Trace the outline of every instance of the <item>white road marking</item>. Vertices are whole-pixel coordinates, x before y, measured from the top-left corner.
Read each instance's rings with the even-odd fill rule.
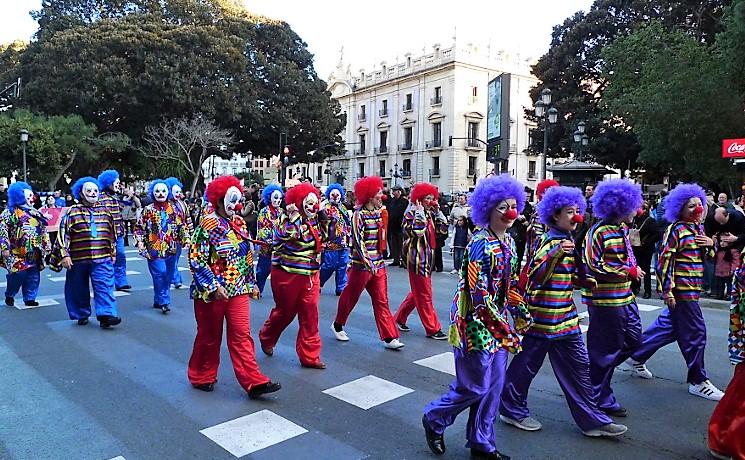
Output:
[[[308,432],[306,429],[268,410],[263,410],[204,429],[199,431],[204,435],[237,458],[245,456]]]
[[[133,270],[127,270],[126,273],[128,275],[140,275],[141,273],[141,272]]]
[[[414,390],[377,377],[373,375],[369,375],[361,378],[323,391],[324,393],[329,395],[365,410],[377,406],[413,392]]]
[[[455,368],[454,357],[451,351],[415,361],[414,364],[426,367],[445,373],[452,375],[456,375]]]
[[[662,308],[662,307],[654,305],[648,304],[637,304],[638,309],[641,311],[646,311],[646,312],[658,310]]]
[[[66,280],[66,276],[52,276],[48,278],[48,279],[53,282],[61,282]]]
[[[582,334],[586,333],[589,327],[589,326],[581,324],[580,326],[580,330]]]
[[[36,307],[32,306],[26,306],[22,300],[16,299],[15,308],[19,310],[31,309],[35,308],[48,306],[59,305],[59,303],[57,300],[47,297],[37,297],[36,301],[40,304]]]
[[[145,260],[144,258],[138,257],[126,257],[126,261],[128,262],[133,261],[138,261]]]

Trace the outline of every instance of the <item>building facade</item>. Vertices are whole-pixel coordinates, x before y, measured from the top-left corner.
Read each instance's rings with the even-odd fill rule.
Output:
[[[246,174],[250,172],[255,175],[260,175],[264,180],[264,185],[277,180],[279,169],[279,156],[274,156],[270,159],[262,158],[255,158],[250,154],[242,154],[234,153],[229,160],[214,155],[207,158],[202,165],[202,172],[206,183],[217,177],[224,175],[229,175]]]

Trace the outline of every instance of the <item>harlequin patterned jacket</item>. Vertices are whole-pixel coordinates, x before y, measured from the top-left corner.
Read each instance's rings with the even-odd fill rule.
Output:
[[[51,251],[51,244],[46,229],[47,220],[36,210],[17,207],[13,209],[5,209],[0,216],[0,251],[9,251],[11,256],[7,259],[0,257],[0,264],[11,273],[18,272],[34,267],[43,268],[45,256]]]
[[[735,272],[732,293],[732,303],[730,309],[730,319],[729,338],[728,342],[730,362],[735,365],[745,362],[745,264],[742,264]]]
[[[165,258],[176,253],[177,245],[188,244],[190,237],[184,214],[178,211],[170,201],[163,203],[153,203],[144,208],[133,232],[138,243],[143,243],[146,251],[140,255],[154,258]]]
[[[347,249],[350,245],[351,221],[351,213],[341,204],[336,205],[326,201],[323,206],[328,218],[328,231],[327,229],[328,238],[324,245],[324,249],[329,251]]]
[[[231,220],[224,219],[213,212],[204,216],[195,231],[189,253],[189,263],[193,278],[191,289],[192,298],[209,302],[212,294],[222,285],[226,290],[229,298],[245,294],[256,295],[257,291],[255,283],[255,278],[249,232],[245,220],[236,214]]]
[[[275,208],[271,206],[266,206],[260,210],[257,216],[257,240],[262,243],[259,248],[259,254],[267,257],[271,257],[274,243],[274,233],[275,229],[279,224],[284,212],[281,208]]]

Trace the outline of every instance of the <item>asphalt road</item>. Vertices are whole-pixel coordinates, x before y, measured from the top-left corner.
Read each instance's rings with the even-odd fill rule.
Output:
[[[223,346],[219,381],[213,394],[193,390],[186,379],[186,367],[195,334],[195,323],[187,289],[173,292],[173,310],[167,317],[152,308],[152,285],[145,262],[130,254],[132,293],[118,298],[123,324],[112,330],[101,330],[95,321],[83,328],[68,319],[63,303],[61,274],[44,272],[41,297],[54,304],[24,311],[0,306],[0,459],[235,459],[434,459],[427,448],[419,419],[425,405],[445,391],[451,379],[452,360],[448,344],[427,339],[415,314],[409,321],[413,331],[402,335],[406,346],[400,353],[383,349],[375,328],[369,298],[364,293],[347,326],[351,342],[336,342],[329,328],[338,299],[327,284],[321,299],[322,358],[329,367],[323,371],[300,368],[294,349],[297,328],[294,323],[284,334],[271,359],[259,352],[258,359],[264,373],[283,384],[283,390],[257,402],[248,399],[235,380],[227,351]],[[685,362],[674,344],[654,355],[648,366],[657,378],[651,381],[638,380],[622,369],[616,372],[614,386],[617,395],[630,412],[627,435],[611,440],[586,439],[573,422],[549,364],[545,363],[531,390],[529,401],[533,415],[544,423],[543,431],[528,433],[497,423],[498,448],[514,458],[557,459],[667,459],[706,458],[706,426],[715,404],[687,394]],[[726,356],[727,311],[704,308],[709,337],[706,359],[711,380],[723,389],[733,373]],[[439,319],[446,322],[456,282],[456,276],[437,272],[432,279]],[[469,458],[464,446],[465,414],[445,433],[449,449],[444,459]],[[409,290],[405,270],[389,267],[389,293],[393,311]],[[252,303],[252,330],[255,336],[273,304],[269,288],[264,299]],[[645,327],[659,314],[660,301],[644,301],[642,316]]]

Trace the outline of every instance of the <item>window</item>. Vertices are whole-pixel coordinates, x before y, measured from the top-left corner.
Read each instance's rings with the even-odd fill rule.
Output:
[[[411,159],[404,159],[402,163],[403,163],[403,168],[402,166],[403,172],[403,176],[406,177],[411,177]]]
[[[381,109],[379,113],[380,116],[383,117],[388,115],[388,100],[386,99],[387,100],[382,100],[381,103],[382,104]]]
[[[442,139],[441,126],[441,122],[433,122],[432,125],[432,147],[441,147]]]
[[[474,86],[472,88],[472,96],[475,100],[478,96],[478,87]],[[363,113],[364,111],[364,105],[363,107]]]
[[[323,172],[323,168],[320,164],[319,166],[317,166],[316,178],[319,182],[320,181],[322,180]]]
[[[411,150],[412,148],[413,136],[413,131],[412,127],[405,127],[404,130],[404,142],[403,149],[406,150]]]
[[[440,158],[438,157],[432,157],[432,176],[439,176],[440,174]]]
[[[386,177],[386,161],[384,160],[380,160],[379,163],[379,176],[382,177]]]
[[[474,176],[476,172],[477,157],[469,157],[468,160],[468,176]]]
[[[227,175],[227,167],[222,167],[222,173],[223,175]]]
[[[381,131],[380,134],[380,152],[383,153],[387,152],[387,131]]]
[[[530,160],[528,164],[528,178],[532,179],[536,177],[536,161],[535,161]]]
[[[233,175],[237,174],[237,168],[235,167],[232,168],[232,173]]]
[[[366,151],[366,135],[364,134],[360,134],[359,137],[360,152],[365,153]]]
[[[363,121],[366,120],[366,107],[365,105],[361,105],[360,108],[360,112],[358,115],[358,119],[359,121]]]
[[[439,86],[434,88],[434,96],[431,101],[432,105],[437,105],[442,103],[442,99],[441,88]]]
[[[365,164],[364,162],[362,163],[358,163],[358,178],[366,177],[365,176]]]
[[[481,147],[480,142],[477,140],[479,136],[479,122],[468,122],[468,147]]]
[[[302,169],[302,177],[307,177],[307,170],[305,166],[303,166]]]
[[[406,93],[406,101],[403,107],[404,112],[405,111],[410,111],[412,110],[413,102],[413,95],[412,93],[408,93],[407,95]]]

